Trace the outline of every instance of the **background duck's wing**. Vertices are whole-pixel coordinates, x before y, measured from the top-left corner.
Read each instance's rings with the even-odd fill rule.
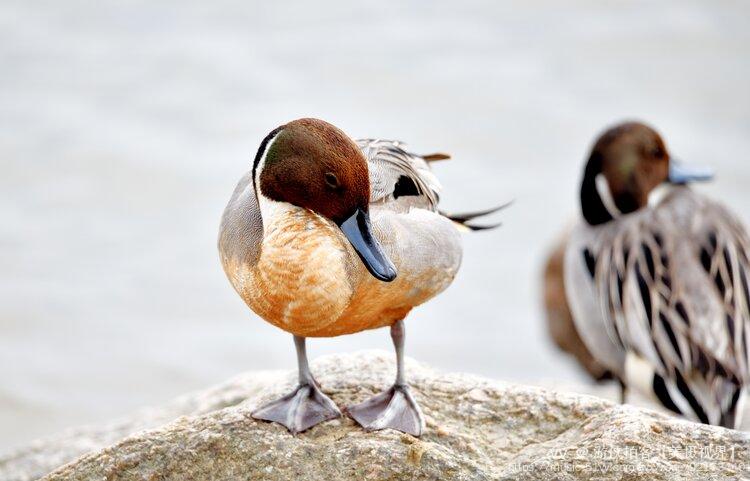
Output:
[[[717,207],[684,188],[660,206],[628,222],[599,254],[596,273],[602,310],[619,339],[634,357],[652,367],[654,374],[651,388],[658,399],[667,407],[701,422],[734,427],[734,415],[743,384],[747,378],[747,289],[743,282],[748,272],[746,235],[740,226],[724,212],[716,212]]]
[[[439,200],[439,195],[442,188],[437,178],[432,172],[426,159],[437,160],[446,158],[445,154],[438,154],[422,156],[407,151],[404,144],[398,141],[371,139],[361,139],[356,141],[368,161],[371,189],[370,203],[382,203],[394,201],[406,208],[413,206],[436,211]],[[439,159],[433,157],[439,155]]]
[[[722,305],[725,323],[723,324],[728,340],[726,352],[736,363],[737,374],[745,383],[750,382],[750,359],[748,349],[750,342],[750,240],[742,224],[727,210],[721,205],[706,201],[696,229],[699,233],[695,243],[695,253],[705,274],[707,283],[713,285],[715,294]]]

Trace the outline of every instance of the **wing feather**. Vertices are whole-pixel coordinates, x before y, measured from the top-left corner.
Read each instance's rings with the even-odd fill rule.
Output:
[[[745,229],[725,209],[683,188],[656,208],[618,221],[619,227],[597,246],[595,279],[601,310],[610,333],[629,351],[647,361],[666,384],[666,390],[683,413],[704,422],[719,424],[734,418],[737,393],[748,380],[748,340],[750,328],[750,292],[748,288],[750,245]]]
[[[371,194],[371,203],[387,202],[396,200],[399,196],[400,192],[404,192],[403,196],[413,197],[410,204],[436,211],[442,186],[424,158],[407,150],[405,144],[399,141],[372,139],[359,139],[357,144],[367,159],[370,172]]]

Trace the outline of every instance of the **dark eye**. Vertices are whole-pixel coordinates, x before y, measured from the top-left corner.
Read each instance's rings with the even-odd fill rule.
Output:
[[[665,153],[664,154],[664,149],[659,146],[655,146],[651,151],[651,156],[654,158],[660,159],[664,157]]]
[[[324,175],[326,185],[330,188],[333,189],[338,189],[340,185],[339,181],[337,177],[334,173],[328,172]]]

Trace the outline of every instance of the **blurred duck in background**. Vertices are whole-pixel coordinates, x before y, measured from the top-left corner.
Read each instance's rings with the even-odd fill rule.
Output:
[[[687,183],[712,179],[711,170],[687,167],[672,159],[661,137],[653,129],[640,123],[624,123],[607,130],[595,143],[586,166],[580,192],[583,220],[573,229],[566,249],[564,271],[565,290],[577,330],[592,356],[620,380],[624,391],[633,389],[691,420],[733,428],[738,427],[748,379],[748,342],[750,334],[748,237],[744,228],[726,208],[691,190]]]
[[[462,254],[459,227],[476,230],[493,227],[471,224],[474,218],[500,209],[452,217],[438,212],[440,185],[427,162],[449,158],[445,154],[417,155],[406,151],[399,142],[367,139],[355,142],[333,125],[317,119],[299,119],[273,130],[261,143],[251,171],[241,178],[223,214],[219,239],[221,261],[231,284],[251,309],[268,322],[293,334],[297,353],[299,381],[295,391],[254,411],[254,418],[281,423],[294,434],[342,414],[332,400],[321,391],[309,369],[305,347],[306,337],[329,337],[389,326],[396,352],[397,372],[393,387],[360,404],[346,408],[353,419],[368,430],[393,428],[419,437],[424,428],[424,418],[406,382],[403,361],[404,331],[403,320],[412,308],[429,300],[449,286],[458,270]]]
[[[566,231],[557,242],[549,254],[544,268],[543,279],[543,302],[546,318],[548,334],[558,348],[574,357],[582,368],[597,382],[610,380],[613,378],[612,374],[607,368],[594,358],[581,338],[576,328],[568,302],[564,281],[564,257],[570,232]]]

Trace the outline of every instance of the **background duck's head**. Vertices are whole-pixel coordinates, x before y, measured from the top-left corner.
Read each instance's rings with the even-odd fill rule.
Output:
[[[662,183],[684,184],[692,181],[709,180],[713,175],[710,169],[688,167],[672,159],[661,136],[652,128],[640,122],[626,122],[610,128],[599,137],[594,145],[586,167],[581,189],[581,203],[584,217],[590,225],[596,225],[612,220],[615,213],[627,214],[635,211],[647,205],[652,191]]]
[[[372,234],[369,216],[370,183],[367,161],[354,142],[338,128],[322,120],[305,118],[290,122],[272,131],[263,141],[256,157],[253,171],[256,187],[263,196],[275,201],[284,202],[308,209],[330,220],[339,226],[371,274],[382,281],[390,281],[396,278],[396,270]]]

